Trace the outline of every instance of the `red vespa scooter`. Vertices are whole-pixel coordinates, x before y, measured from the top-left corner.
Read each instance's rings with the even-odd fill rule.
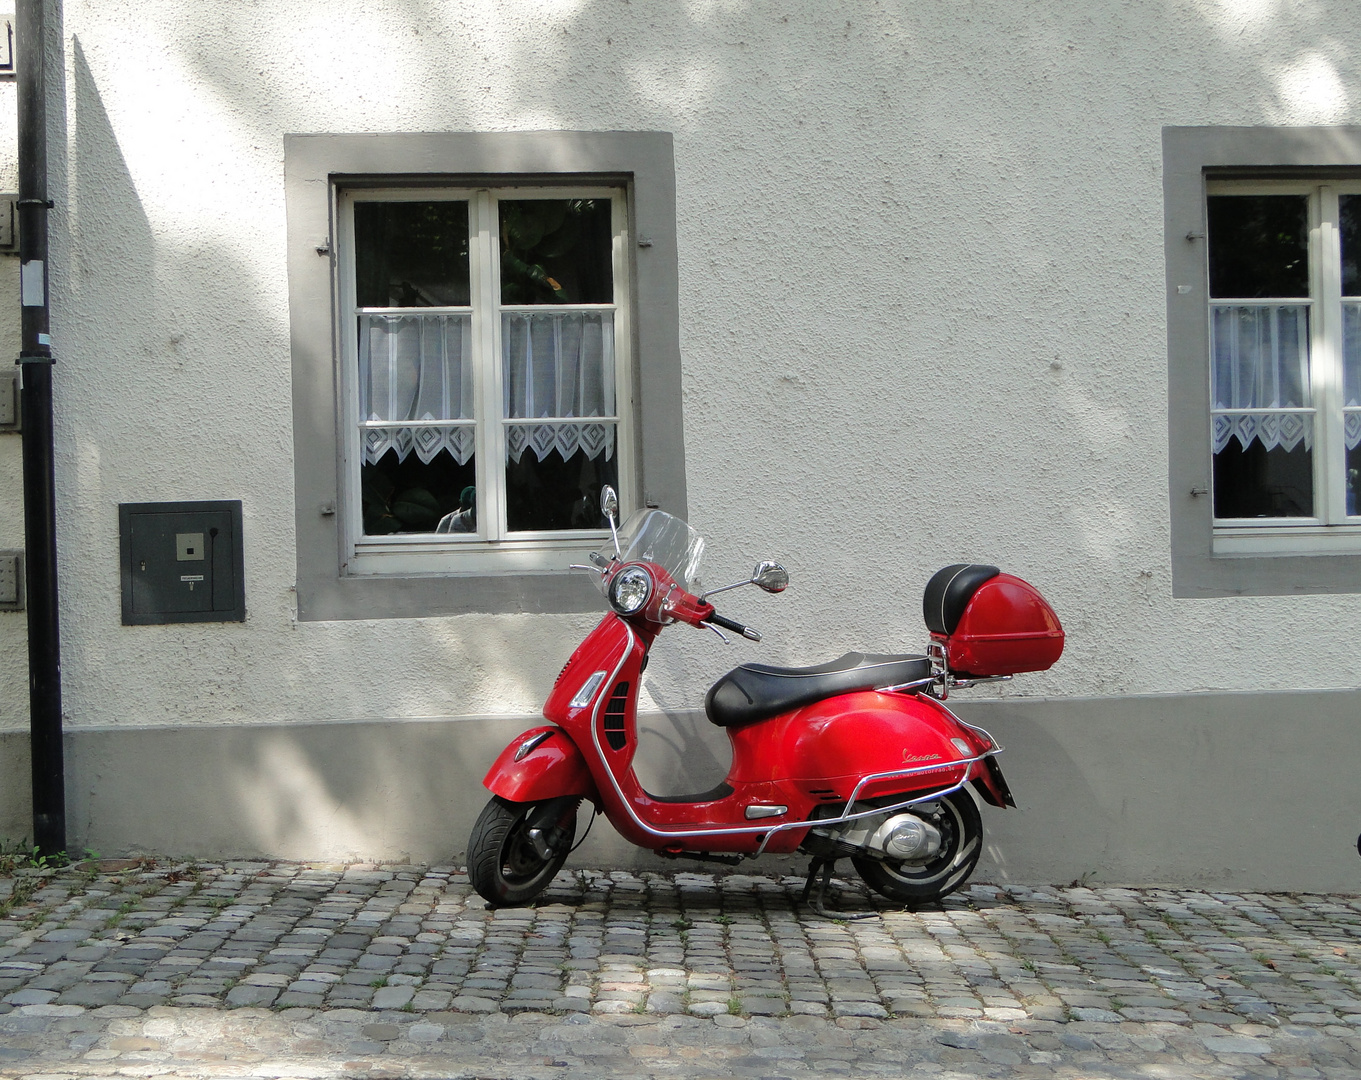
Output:
[[[528,904],[547,887],[572,850],[579,804],[588,799],[628,841],[664,856],[731,862],[770,853],[806,852],[813,858],[805,899],[821,869],[818,910],[835,861],[848,856],[869,887],[894,901],[913,906],[939,899],[966,882],[981,853],[982,821],[969,784],[992,806],[1016,805],[994,757],[1002,750],[985,730],[962,721],[943,704],[950,690],[1050,667],[1062,653],[1064,633],[1052,609],[1030,584],[982,564],[955,564],[935,574],[925,590],[924,612],[932,640],[926,655],[867,655],[855,652],[817,667],[787,668],[745,663],[722,677],[706,694],[706,715],[729,733],[733,754],[729,774],[716,789],[688,796],[656,796],[646,792],[633,771],[639,682],[656,635],[675,621],[760,639],[759,632],[717,614],[708,597],[751,583],[773,593],[785,589],[789,575],[775,562],[761,562],[750,580],[698,595],[692,593],[704,542],[686,522],[657,509],[641,510],[616,528],[617,497],[607,486],[601,500],[613,534],[613,552],[591,554],[609,610],[564,666],[542,711],[550,724],[522,733],[500,754],[483,781],[493,795],[474,825],[468,847],[469,880],[493,907]]]

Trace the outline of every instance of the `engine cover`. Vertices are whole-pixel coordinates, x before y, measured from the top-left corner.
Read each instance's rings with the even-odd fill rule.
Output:
[[[812,830],[812,834],[832,843],[838,849],[849,854],[866,854],[899,862],[919,863],[928,861],[940,851],[944,839],[938,827],[917,813],[899,812],[885,818],[868,817],[848,822],[838,827],[819,827]],[[935,809],[939,804],[929,803],[923,809]],[[805,842],[805,849],[814,850]]]
[[[866,846],[883,853],[889,859],[906,862],[924,862],[935,856],[941,848],[942,835],[934,825],[911,813],[901,813],[894,815],[882,823],[869,838]]]

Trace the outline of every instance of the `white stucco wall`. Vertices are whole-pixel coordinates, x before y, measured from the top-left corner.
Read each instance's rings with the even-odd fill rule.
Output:
[[[945,562],[987,560],[1037,583],[1065,621],[1069,649],[1053,672],[1020,678],[1005,694],[1067,696],[1361,686],[1361,600],[1356,596],[1173,600],[1169,564],[1161,126],[1361,123],[1361,7],[1339,0],[1303,5],[1265,0],[948,5],[537,0],[514,4],[304,0],[284,5],[67,0],[60,25],[66,65],[52,109],[52,266],[65,706],[70,727],[534,714],[563,660],[595,619],[579,615],[302,623],[293,621],[294,512],[282,136],[286,133],[530,129],[668,130],[675,134],[687,465],[691,519],[711,540],[708,581],[743,575],[758,556],[785,561],[795,584],[781,598],[739,593],[724,609],[764,630],[767,643],[723,648],[713,636],[675,629],[663,637],[648,673],[653,699],[667,710],[698,706],[708,679],[743,659],[816,663],[849,648],[905,652],[922,646],[921,586]],[[243,499],[248,620],[244,625],[120,626],[117,514],[120,501]],[[22,650],[11,620],[0,620],[0,727],[26,724]],[[0,547],[9,540],[18,484],[16,449],[0,439]]]

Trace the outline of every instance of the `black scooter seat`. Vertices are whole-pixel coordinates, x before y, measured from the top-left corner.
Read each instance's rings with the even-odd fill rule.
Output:
[[[758,664],[744,664],[732,670],[715,683],[706,696],[706,713],[711,722],[720,727],[740,727],[840,694],[896,686],[927,678],[931,675],[930,661],[923,655],[869,655],[853,652],[829,663],[807,668],[782,668]]]

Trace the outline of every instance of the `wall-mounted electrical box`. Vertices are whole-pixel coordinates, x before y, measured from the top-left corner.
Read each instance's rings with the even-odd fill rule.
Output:
[[[24,607],[24,566],[23,553],[18,551],[0,551],[0,611],[21,611]]]
[[[245,620],[242,532],[242,503],[238,501],[120,504],[119,515],[122,570],[122,622],[126,625]]]
[[[17,373],[11,374],[0,370],[0,432],[18,432],[20,425],[19,385]]]
[[[0,193],[0,254],[19,255],[19,233],[18,196],[13,193]]]

